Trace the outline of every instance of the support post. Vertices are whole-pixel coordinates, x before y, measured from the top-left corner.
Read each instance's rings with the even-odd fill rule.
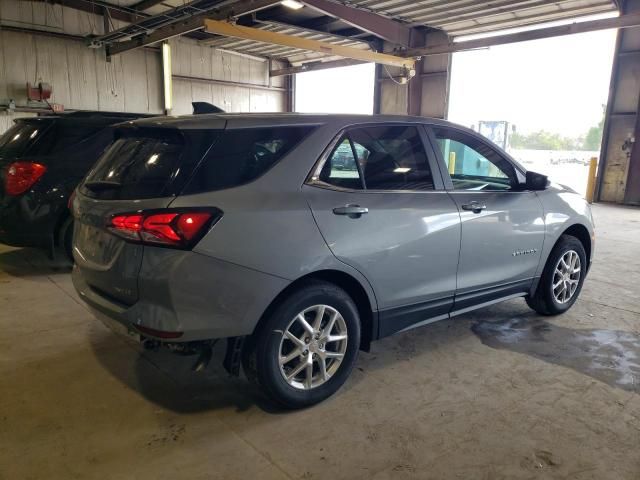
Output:
[[[598,161],[597,157],[592,157],[590,160],[588,177],[587,182],[586,194],[585,197],[588,203],[592,204],[594,200],[594,196],[596,180],[597,167]]]

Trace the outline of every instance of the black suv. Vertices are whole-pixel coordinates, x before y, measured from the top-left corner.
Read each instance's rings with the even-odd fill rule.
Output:
[[[76,112],[63,114],[19,119],[0,139],[0,242],[8,245],[46,248],[52,257],[57,247],[63,247],[70,256],[73,222],[68,209],[69,196],[100,155],[113,140],[112,125],[145,116],[138,114],[131,114],[100,112]]]

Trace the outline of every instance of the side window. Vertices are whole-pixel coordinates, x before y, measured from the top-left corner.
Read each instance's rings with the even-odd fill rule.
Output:
[[[502,157],[493,149],[478,139],[455,130],[439,129],[434,129],[437,141],[453,183],[454,190],[500,191],[513,189],[517,184],[517,178],[515,170],[512,164]]]
[[[369,190],[434,190],[434,184],[433,179],[422,140],[417,128],[413,126],[379,126],[354,129],[348,133],[355,146],[361,171],[364,177],[365,188]]]
[[[261,176],[282,159],[306,137],[315,127],[299,126],[301,127],[278,126],[241,129],[229,129],[224,131],[205,156],[183,193],[190,194],[219,190],[236,187],[249,183]]]
[[[319,178],[322,182],[342,188],[357,190],[363,188],[361,177],[354,152],[359,156],[358,147],[362,150],[362,146],[355,146],[346,135],[339,142],[329,158],[325,163],[320,174]]]

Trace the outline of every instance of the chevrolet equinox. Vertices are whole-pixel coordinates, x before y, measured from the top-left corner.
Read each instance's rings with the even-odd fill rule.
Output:
[[[225,366],[235,374],[242,368],[271,398],[290,408],[308,406],[331,396],[348,379],[360,349],[368,349],[371,341],[508,299],[523,296],[530,307],[544,316],[564,313],[576,302],[590,265],[595,240],[590,206],[573,191],[525,169],[495,145],[473,131],[444,121],[417,117],[280,114],[213,114],[137,120],[118,126],[115,139],[77,189],[71,205],[75,223],[73,248],[75,288],[97,317],[115,329],[134,335],[149,348],[166,347],[180,353],[200,353],[195,369],[205,366],[216,339],[227,339]]]

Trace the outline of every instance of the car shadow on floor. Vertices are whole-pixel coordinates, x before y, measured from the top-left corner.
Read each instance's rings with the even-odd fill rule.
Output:
[[[121,339],[114,334],[104,332],[99,338],[91,340],[94,354],[101,365],[109,371],[112,376],[153,403],[177,413],[191,413],[232,408],[239,412],[245,411],[255,406],[268,413],[286,413],[285,409],[274,403],[264,396],[258,387],[243,376],[237,377],[228,374],[222,366],[225,345],[222,341],[215,347],[213,357],[208,367],[203,372],[194,372],[192,368],[196,361],[197,356],[185,356],[174,354],[163,348],[156,351],[148,351],[138,344]],[[120,348],[117,355],[113,355],[113,349],[104,344],[113,342],[125,342],[128,348]]]
[[[375,343],[371,353],[361,353],[353,375],[341,390],[343,395],[355,386],[372,371],[380,371],[417,358],[439,348],[457,348],[456,344],[475,334],[487,347],[516,352],[556,365],[563,366],[612,386],[640,394],[640,336],[634,332],[600,329],[575,329],[558,326],[510,301],[511,304],[491,307],[453,319],[441,321],[414,331],[396,335]],[[240,413],[255,406],[268,413],[279,414],[288,412],[269,400],[258,387],[243,376],[234,378],[223,369],[222,362],[226,345],[219,341],[209,366],[202,372],[191,371],[197,357],[176,355],[165,349],[146,351],[140,345],[130,342],[125,355],[111,355],[108,348],[102,348],[99,342],[115,342],[115,335],[103,333],[94,345],[94,352],[101,364],[117,379],[155,404],[178,413],[189,413],[233,408]]]
[[[631,392],[640,393],[640,335],[633,332],[602,329],[575,329],[554,325],[543,318],[533,315],[507,318],[496,321],[475,320],[471,328],[484,344],[492,348],[507,350],[531,356],[549,363],[565,367],[615,387]]]
[[[43,276],[61,273],[70,273],[73,265],[64,257],[59,255],[54,259],[49,258],[46,252],[42,250],[29,248],[20,248],[0,252],[0,270],[5,272],[9,275],[15,277],[26,277]]]

